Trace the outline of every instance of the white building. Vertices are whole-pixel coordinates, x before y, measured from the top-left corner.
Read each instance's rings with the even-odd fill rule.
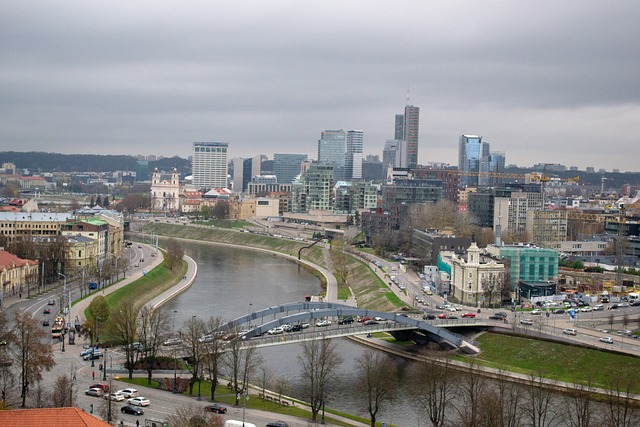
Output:
[[[192,168],[193,184],[197,189],[227,188],[228,162],[228,143],[218,142],[193,142]]]
[[[179,200],[180,191],[179,176],[177,170],[174,168],[170,177],[163,179],[157,168],[156,168],[153,173],[151,185],[151,202],[152,210],[171,211],[178,211],[180,204],[180,198]]]
[[[505,272],[504,265],[492,260],[484,263],[481,257],[481,252],[474,240],[471,245],[468,249],[466,259],[454,255],[450,258],[451,266],[451,287],[452,297],[456,300],[468,305],[475,306],[480,306],[484,304],[497,304],[501,301],[501,297],[500,293]]]

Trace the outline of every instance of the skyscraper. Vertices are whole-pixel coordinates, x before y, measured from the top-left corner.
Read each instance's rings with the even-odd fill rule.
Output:
[[[335,181],[342,180],[345,175],[346,133],[343,128],[339,130],[326,130],[321,133],[321,137],[318,141],[318,163],[325,165],[329,165],[333,166],[334,176]]]
[[[395,126],[394,139],[397,140],[404,140],[405,126],[405,115],[403,114],[396,114],[395,117]]]
[[[406,141],[401,139],[402,140],[387,140],[383,149],[383,167],[385,170],[389,167],[402,168],[407,168],[407,147]]]
[[[345,179],[349,180],[362,178],[363,148],[363,130],[348,130],[346,136],[345,172]]]
[[[308,156],[305,154],[294,154],[274,153],[273,173],[277,176],[278,183],[285,184],[291,184],[297,175],[298,176],[301,172],[301,164],[307,161]]]
[[[419,108],[411,105],[405,106],[404,123],[404,139],[407,143],[407,159],[409,168],[414,168],[417,166],[418,156],[419,123]]]
[[[193,142],[192,168],[193,182],[195,187],[200,189],[227,188],[228,162],[228,143],[220,142]]]
[[[477,187],[479,182],[479,177],[478,175],[481,171],[481,163],[482,159],[489,156],[490,152],[490,148],[488,143],[482,143],[482,136],[472,135],[461,135],[459,141],[459,159],[458,168],[461,172],[460,184],[461,188],[470,187]]]

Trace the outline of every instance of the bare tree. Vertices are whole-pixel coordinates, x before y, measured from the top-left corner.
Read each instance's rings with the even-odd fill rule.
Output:
[[[215,390],[218,383],[218,377],[222,361],[222,347],[224,342],[220,340],[220,335],[215,332],[222,323],[222,319],[219,317],[212,317],[207,320],[206,326],[209,332],[203,341],[204,343],[204,355],[202,363],[207,372],[208,372],[211,383],[211,400],[215,400]]]
[[[259,368],[258,376],[259,384],[262,389],[262,393],[263,397],[266,397],[266,389],[271,387],[272,382],[274,378],[274,373],[272,369],[267,366],[263,364]]]
[[[15,389],[16,381],[14,373],[11,366],[11,362],[7,359],[5,359],[0,356],[0,410],[8,408],[15,396],[13,394]]]
[[[337,277],[342,283],[346,284],[349,271],[348,267],[350,255],[346,251],[346,244],[342,238],[334,238],[331,243],[331,247],[329,251],[329,254],[333,269]]]
[[[640,425],[640,410],[635,402],[633,392],[637,386],[637,379],[630,377],[622,377],[618,375],[610,375],[607,386],[606,401],[608,409],[604,425],[619,427],[634,427]]]
[[[124,346],[125,356],[125,365],[128,371],[129,379],[132,379],[133,375],[134,366],[138,359],[139,355],[138,351],[134,348],[132,344],[137,341],[138,332],[137,323],[137,310],[132,300],[125,300],[114,309],[108,324],[111,337],[116,343]]]
[[[563,397],[564,407],[567,409],[560,414],[565,424],[571,427],[589,427],[592,425],[602,425],[594,417],[592,409],[592,395],[595,390],[589,378],[588,383],[583,383],[574,381],[571,388]]]
[[[526,404],[524,407],[524,413],[528,418],[532,427],[546,427],[552,424],[557,416],[552,404],[554,397],[551,389],[540,384],[549,381],[545,379],[544,372],[540,371],[527,375],[530,383],[526,390]]]
[[[72,407],[76,405],[77,395],[77,390],[70,376],[68,375],[62,374],[57,377],[50,400],[53,407]]]
[[[227,351],[224,354],[224,362],[229,371],[230,380],[231,386],[235,393],[235,405],[238,406],[240,401],[240,397],[247,392],[250,379],[254,375],[257,368],[261,364],[261,359],[254,344],[237,339],[232,339],[226,346]]]
[[[433,427],[442,427],[445,422],[446,412],[451,401],[449,401],[453,394],[454,371],[450,367],[448,358],[443,358],[433,363],[428,362],[415,364],[413,367],[414,371],[412,376],[416,379],[417,385],[413,396],[419,411],[425,413],[429,419]]]
[[[282,395],[288,393],[289,390],[291,385],[289,380],[285,377],[277,377],[274,383],[274,390],[278,396],[278,400],[282,401]]]
[[[211,414],[203,413],[202,408],[189,404],[176,409],[175,413],[168,416],[167,420],[169,425],[173,427],[223,427],[224,423],[224,420],[222,416],[215,414]]]
[[[193,395],[193,388],[196,381],[200,381],[204,355],[206,350],[202,338],[205,333],[205,322],[196,316],[190,317],[192,318],[185,320],[181,335],[183,339],[183,345],[181,348],[184,356],[189,362],[187,366],[191,374],[191,378],[189,382],[189,394]]]
[[[148,384],[151,384],[153,370],[156,365],[156,360],[163,341],[163,337],[168,329],[170,318],[167,311],[157,310],[153,310],[146,305],[140,310],[139,319],[138,336],[140,341],[140,345],[136,347],[132,346],[129,350],[137,353],[141,351],[144,353],[144,360],[147,372]]]
[[[485,389],[485,377],[477,372],[475,364],[471,358],[468,368],[465,372],[458,375],[457,388],[457,396],[460,398],[455,406],[461,421],[461,425],[469,427],[473,427],[478,425],[481,417],[481,402]]]
[[[26,407],[26,398],[31,384],[41,381],[43,371],[49,371],[54,367],[55,363],[53,357],[52,348],[50,345],[44,344],[44,340],[47,336],[46,332],[41,328],[39,322],[26,312],[15,311],[13,319],[14,323],[14,329],[9,335],[9,350],[13,355],[13,359],[17,364],[20,378],[21,402],[22,407]]]
[[[378,412],[388,403],[392,401],[397,391],[398,385],[398,370],[396,366],[393,362],[386,354],[378,352],[365,352],[361,358],[357,360],[356,370],[358,378],[359,388],[362,392],[359,396],[362,400],[370,417],[371,426],[375,427]]]
[[[313,422],[317,419],[317,415],[323,405],[325,400],[328,396],[329,385],[336,370],[342,361],[334,343],[330,339],[323,338],[302,342],[303,352],[298,357],[301,367],[301,373],[303,385],[303,393],[310,404]]]
[[[167,243],[166,252],[167,254],[166,258],[166,262],[169,268],[173,269],[179,266],[181,261],[184,256],[184,248],[180,245],[176,239],[170,238]]]

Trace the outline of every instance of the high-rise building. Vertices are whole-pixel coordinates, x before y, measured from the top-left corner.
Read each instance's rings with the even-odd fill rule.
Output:
[[[488,156],[490,152],[490,148],[488,143],[482,143],[482,136],[472,135],[461,135],[459,139],[459,157],[458,168],[461,174],[460,184],[461,188],[478,186],[478,175],[481,171],[481,161],[484,157]]]
[[[395,117],[395,126],[394,139],[397,140],[404,140],[405,136],[404,137],[405,131],[405,115],[403,114],[396,114]]]
[[[346,136],[345,172],[345,180],[362,179],[363,148],[363,130],[348,130]]]
[[[318,163],[320,164],[333,166],[334,176],[335,181],[342,180],[345,176],[346,139],[346,132],[341,128],[340,130],[326,130],[321,133],[321,137],[318,141]]]
[[[503,174],[505,171],[505,152],[490,152],[490,154],[481,159],[480,172],[488,173],[484,176],[480,176],[478,181],[479,187],[495,187],[503,183],[503,179],[495,174]]]
[[[301,172],[301,167],[302,163],[307,161],[308,157],[306,154],[289,154],[277,153],[274,154],[273,167],[273,172],[277,177],[279,183],[284,184],[291,184],[294,180]]]
[[[136,163],[136,181],[146,181],[148,178],[148,161],[144,160],[137,160]]]
[[[231,159],[231,164],[233,169],[232,180],[232,188],[235,193],[241,193],[246,191],[248,183],[252,180],[253,177],[261,174],[261,164],[263,157],[262,155],[258,155],[247,159],[237,158]]]
[[[411,105],[405,106],[404,123],[404,139],[407,143],[407,160],[409,169],[417,166],[418,158],[419,123],[419,108]]]
[[[222,188],[227,188],[228,164],[228,143],[220,142],[193,142],[193,148],[192,165],[193,185],[197,188],[201,189]]]
[[[400,168],[407,168],[407,145],[406,141],[401,139],[402,140],[387,140],[384,147],[383,152],[383,168],[391,167]]]

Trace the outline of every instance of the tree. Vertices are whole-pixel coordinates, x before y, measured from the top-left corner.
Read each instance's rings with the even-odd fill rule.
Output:
[[[69,375],[62,374],[57,377],[51,397],[51,403],[53,407],[72,407],[76,405],[77,395],[77,389]]]
[[[504,280],[502,274],[492,274],[483,277],[481,281],[483,296],[485,300],[488,307],[493,307],[496,299],[500,302]]]
[[[225,364],[229,371],[230,382],[232,390],[235,392],[235,405],[238,406],[240,401],[240,397],[248,391],[249,381],[262,361],[257,351],[255,344],[245,342],[239,339],[234,339],[229,341],[226,347],[226,351],[223,356]]]
[[[152,374],[156,361],[157,356],[162,344],[165,333],[168,330],[170,318],[167,311],[153,310],[145,305],[140,311],[139,320],[138,336],[140,340],[141,346],[140,350],[144,352],[144,359],[146,366],[148,380],[148,384],[151,384]],[[139,349],[133,348],[129,350],[135,351]],[[135,360],[135,355],[130,359]]]
[[[632,377],[622,377],[618,375],[611,375],[606,386],[606,403],[608,408],[608,412],[605,417],[605,421],[604,425],[620,427],[629,427],[638,426],[638,421],[640,418],[640,411],[635,401],[633,392],[637,387],[637,380]]]
[[[274,378],[274,372],[267,366],[263,364],[259,369],[258,376],[259,384],[262,389],[262,394],[264,398],[266,393],[266,389],[271,387],[271,384]]]
[[[229,206],[228,202],[224,201],[219,201],[212,207],[211,212],[211,216],[216,219],[220,220],[224,219],[228,219],[229,215]]]
[[[485,377],[478,373],[472,359],[466,371],[458,375],[457,390],[459,391],[455,394],[460,397],[456,406],[457,411],[460,416],[462,426],[473,427],[479,425],[482,414],[481,406],[485,389]]]
[[[42,372],[51,370],[55,364],[51,346],[43,343],[48,334],[40,327],[39,322],[26,312],[16,311],[13,316],[14,328],[10,334],[8,342],[14,359],[18,366],[18,370],[20,378],[21,402],[22,407],[26,407],[26,399],[30,385],[42,380]]]
[[[390,358],[384,353],[366,351],[361,358],[357,360],[356,370],[359,384],[359,389],[363,392],[359,396],[363,401],[365,407],[369,414],[371,423],[371,427],[375,427],[377,415],[381,408],[393,399],[398,386],[398,371],[396,366]]]
[[[11,355],[7,346],[2,345],[0,348],[0,410],[7,408],[12,397],[13,390],[15,389],[15,377],[12,366]],[[0,311],[0,342],[9,342],[12,336],[9,330],[7,319],[4,311]]]
[[[590,378],[586,384],[576,381],[574,381],[569,391],[563,396],[564,406],[567,409],[561,413],[563,419],[566,424],[571,427],[588,427],[592,425],[602,425],[594,419],[594,415],[592,409],[592,396],[595,391],[595,387],[593,387]]]
[[[530,385],[526,389],[526,403],[524,406],[524,413],[529,419],[531,427],[545,427],[553,423],[557,415],[553,406],[554,393],[551,389],[542,384],[545,380],[545,374],[542,370],[528,375]]]
[[[217,414],[213,414],[203,413],[202,408],[190,404],[177,408],[174,414],[169,415],[167,419],[168,425],[175,427],[223,427],[224,423],[223,417]]]
[[[420,413],[424,412],[429,419],[433,427],[440,427],[444,426],[446,414],[450,400],[453,395],[453,389],[452,384],[455,377],[453,370],[449,366],[449,359],[443,358],[431,363],[421,363],[413,365],[414,374],[411,376],[416,379],[416,388],[413,395],[416,405]]]
[[[298,357],[301,367],[301,372],[303,393],[311,406],[312,418],[313,422],[317,419],[317,415],[328,395],[328,391],[335,372],[342,361],[335,344],[330,339],[323,338],[302,342],[303,352]]]
[[[485,387],[482,392],[479,399],[480,407],[484,409],[479,413],[478,427],[519,427],[522,423],[522,413],[520,408],[522,404],[523,390],[520,385],[511,381],[508,377],[508,373],[501,371],[498,376],[496,382],[495,387]]]
[[[211,390],[211,400],[215,400],[215,387],[218,383],[218,376],[222,360],[222,348],[225,342],[220,339],[220,335],[215,332],[222,323],[222,319],[219,317],[210,317],[207,321],[207,330],[211,331],[204,341],[205,355],[203,359],[203,365],[208,373],[212,385]]]
[[[191,378],[189,382],[189,394],[193,395],[193,388],[196,381],[201,381],[202,364],[205,352],[205,348],[203,343],[200,339],[205,333],[205,322],[196,316],[193,316],[185,321],[181,334],[183,341],[182,351],[184,356],[189,362],[187,366],[191,374]]]
[[[207,205],[202,205],[200,209],[200,214],[204,220],[208,220],[211,216],[211,208]]]
[[[128,371],[129,379],[132,379],[133,375],[134,366],[138,359],[139,353],[134,349],[132,345],[137,339],[137,315],[138,311],[131,300],[125,300],[114,309],[108,324],[111,338],[117,343],[124,346],[125,356],[125,365]]]
[[[169,268],[172,269],[179,266],[181,261],[184,256],[184,248],[180,245],[176,239],[170,238],[167,243],[166,254],[167,252],[166,261]]]
[[[346,244],[342,238],[334,238],[331,242],[329,253],[331,263],[336,276],[344,284],[346,284],[349,271],[349,261],[350,255],[346,251]]]

